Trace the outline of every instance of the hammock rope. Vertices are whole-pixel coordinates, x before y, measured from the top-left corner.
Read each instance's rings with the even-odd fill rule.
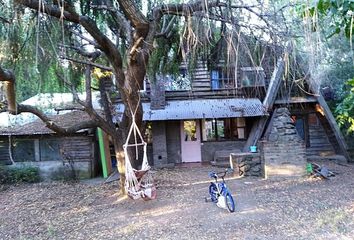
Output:
[[[138,127],[135,121],[135,115],[132,111],[132,124],[129,131],[125,144],[123,146],[125,158],[125,175],[126,173],[125,189],[129,197],[133,199],[143,198],[145,200],[156,199],[156,188],[153,183],[152,177],[150,172],[150,168],[147,157],[147,144],[144,140]],[[141,169],[139,170],[134,169],[131,164],[128,152],[128,147],[135,147],[136,159],[138,161],[138,147],[143,145],[143,159]],[[129,143],[132,134],[134,134],[135,143]],[[138,136],[140,141],[138,143]]]

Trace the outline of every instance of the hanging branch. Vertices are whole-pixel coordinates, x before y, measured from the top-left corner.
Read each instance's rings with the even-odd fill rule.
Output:
[[[110,60],[115,72],[120,76],[119,81],[121,86],[124,86],[124,82],[125,78],[122,68],[123,64],[120,52],[118,50],[113,42],[101,31],[93,20],[87,16],[83,16],[76,13],[72,7],[68,6],[64,11],[56,5],[47,4],[43,3],[43,12],[49,15],[61,19],[63,16],[65,20],[73,23],[80,24],[93,38],[97,43],[97,47],[103,51],[107,56],[108,59]],[[23,5],[32,9],[37,10],[39,2],[38,0],[15,0],[16,3]]]
[[[82,34],[72,29],[69,29],[69,31],[75,35],[83,40],[87,41],[87,42],[93,46],[98,49],[100,48],[98,44],[96,44],[98,43],[88,38]]]
[[[167,26],[163,26],[160,33],[158,33],[154,36],[159,37],[165,37],[169,36],[170,33],[177,18],[175,17],[177,16],[173,16],[171,20],[169,22]]]
[[[5,18],[0,16],[0,19],[1,21],[9,24],[11,22]]]
[[[12,151],[12,138],[10,133],[8,137],[9,139],[9,145],[8,149],[9,155],[10,160],[13,165],[15,164],[15,162],[13,158]]]
[[[100,10],[108,11],[111,15],[115,23],[115,28],[119,31],[121,36],[127,40],[127,41],[129,45],[132,41],[131,28],[130,24],[121,12],[118,11],[115,7],[111,5],[111,2],[106,2],[104,5],[100,4],[101,5],[96,5],[90,4],[90,5],[93,9]],[[113,26],[109,26],[113,33],[112,27]]]
[[[61,58],[69,61],[78,63],[88,65],[99,68],[103,70],[112,72],[113,70],[113,68],[106,66],[96,63],[90,61],[82,60],[75,59],[68,56],[62,56]]]
[[[90,52],[85,50],[83,47],[84,46],[80,47],[73,45],[69,45],[59,44],[59,47],[71,49],[75,50],[76,52],[77,53],[83,56],[88,58],[97,59],[101,54],[101,52],[99,51],[94,51]]]

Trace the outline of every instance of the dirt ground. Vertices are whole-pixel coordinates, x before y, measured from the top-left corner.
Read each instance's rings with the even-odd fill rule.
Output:
[[[236,212],[230,213],[203,199],[208,195],[208,172],[216,168],[209,166],[189,167],[159,170],[154,173],[158,186],[158,198],[152,201],[132,200],[117,196],[117,183],[108,184],[87,182],[75,184],[67,184],[58,182],[11,186],[0,192],[0,239],[151,239],[283,239],[354,239],[354,165],[340,165],[334,162],[319,161],[319,165],[324,165],[338,174],[330,180],[322,180],[309,177],[274,181],[257,178],[228,178],[227,182],[236,200]]]

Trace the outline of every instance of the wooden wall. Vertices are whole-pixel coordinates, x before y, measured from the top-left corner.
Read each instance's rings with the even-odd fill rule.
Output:
[[[192,90],[197,91],[207,91],[211,89],[210,74],[210,73],[207,68],[207,62],[205,61],[198,60],[196,64],[196,66],[192,73],[192,79],[193,77],[192,84]],[[182,67],[186,67],[186,64],[182,64]]]
[[[5,138],[0,138],[0,165],[5,164],[9,164],[11,163],[9,153],[9,146],[8,139],[7,137]]]
[[[83,136],[77,136],[73,137],[67,137],[59,138],[58,141],[60,141],[60,147],[67,158],[70,158],[74,160],[72,161],[79,162],[89,162],[93,160],[94,154],[92,147],[92,139],[91,137]]]
[[[15,162],[39,162],[43,164],[55,161],[66,163],[73,162],[82,171],[87,171],[86,176],[92,177],[96,175],[98,166],[98,155],[96,154],[97,148],[94,136],[79,135],[75,136],[65,137],[49,136],[34,135],[30,136],[20,136],[12,137],[12,154]],[[0,163],[9,164],[11,163],[9,156],[9,150],[8,146],[9,144],[8,137],[6,136],[0,138]]]

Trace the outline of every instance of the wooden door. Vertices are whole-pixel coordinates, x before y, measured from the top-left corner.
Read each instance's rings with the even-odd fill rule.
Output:
[[[185,121],[181,121],[181,148],[182,162],[200,162],[201,160],[201,139],[199,121],[197,120],[187,120]]]

